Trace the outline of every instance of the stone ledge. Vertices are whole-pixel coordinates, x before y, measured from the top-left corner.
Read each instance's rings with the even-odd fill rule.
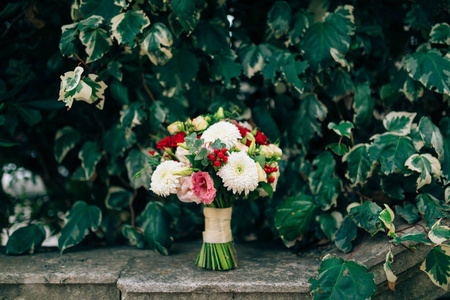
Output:
[[[0,299],[62,299],[66,300],[75,299],[210,299],[218,300],[233,299],[267,300],[272,299],[310,299],[308,279],[316,273],[323,251],[308,255],[304,253],[299,257],[280,245],[260,243],[237,243],[236,248],[238,257],[239,269],[223,272],[207,271],[197,268],[194,264],[196,256],[200,250],[201,242],[177,242],[170,256],[163,257],[149,250],[143,250],[127,247],[100,248],[85,250],[74,250],[63,255],[56,252],[43,252],[32,255],[20,256],[7,256],[0,253]],[[389,247],[387,237],[380,235],[373,238],[368,238],[352,258],[368,266],[374,274],[377,287],[376,299],[435,299],[445,294],[443,290],[433,285],[426,275],[418,269],[430,248],[421,244],[413,254],[401,247],[393,247],[395,258],[393,265],[394,274],[398,274],[397,293],[390,291],[384,275],[383,264]],[[329,253],[347,258],[349,254],[344,254],[332,249]]]

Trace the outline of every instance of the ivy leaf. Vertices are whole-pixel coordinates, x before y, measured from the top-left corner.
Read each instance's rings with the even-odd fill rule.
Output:
[[[133,149],[129,153],[125,161],[125,165],[126,167],[128,176],[130,183],[135,190],[141,187],[145,187],[148,191],[150,189],[151,175],[151,168],[149,167],[148,158],[149,158],[147,154],[141,151]],[[136,177],[138,173],[140,177]]]
[[[333,98],[334,101],[338,101],[341,97],[355,91],[355,86],[353,82],[349,73],[342,68],[337,68],[339,69],[334,70],[331,75],[332,79],[327,86],[327,92],[329,96]]]
[[[426,235],[422,233],[416,233],[417,231],[416,232],[402,235],[401,237],[398,236],[393,239],[392,242],[394,245],[398,245],[401,243],[406,242],[421,243],[428,244],[432,244],[427,238],[426,240]]]
[[[449,24],[445,23],[439,23],[434,25],[431,30],[430,35],[430,42],[433,43],[443,44],[450,45],[450,28]]]
[[[344,219],[339,229],[336,233],[334,237],[335,244],[337,248],[346,253],[351,251],[352,247],[352,243],[351,242],[356,238],[357,234],[357,226],[355,222],[353,220],[350,215],[347,215]]]
[[[229,43],[230,43],[228,34],[228,24],[224,22],[218,18],[214,18],[208,21],[201,20],[193,33],[193,42],[196,48],[200,49],[208,55],[213,55],[218,53],[229,48]]]
[[[227,86],[232,78],[238,78],[241,74],[241,65],[235,61],[237,57],[234,51],[230,49],[222,50],[219,54],[213,56],[210,72],[211,76],[213,80],[218,81],[222,80]]]
[[[84,171],[84,177],[86,180],[90,180],[94,174],[96,164],[101,160],[103,154],[97,150],[98,146],[96,142],[87,141],[83,146],[80,151],[78,155],[79,159],[82,161],[81,165]]]
[[[74,54],[78,54],[78,52],[75,43],[78,32],[79,27],[79,23],[75,23],[71,24],[65,25],[61,27],[62,32],[60,41],[59,46],[61,54],[61,55],[69,57],[73,57]]]
[[[121,230],[122,234],[127,240],[129,245],[134,246],[141,249],[145,247],[145,244],[143,234],[135,228],[130,225],[124,224],[126,225],[123,225]]]
[[[315,135],[322,136],[321,130],[321,126],[319,121],[323,121],[327,115],[328,111],[325,105],[317,99],[317,94],[308,94],[301,100],[299,110],[297,111],[295,120],[292,125],[292,130],[297,142],[307,149],[309,148],[309,142]]]
[[[361,85],[356,86],[354,99],[353,106],[354,111],[353,122],[356,127],[362,127],[366,126],[371,122],[373,113],[373,109],[375,102],[371,96],[371,92],[369,82]]]
[[[313,21],[311,14],[304,10],[299,10],[295,15],[293,18],[293,22],[292,29],[289,31],[288,36],[288,40],[286,41],[286,45],[295,45],[299,44],[305,32]]]
[[[414,204],[407,202],[409,203],[406,203],[402,206],[396,206],[396,212],[410,224],[414,224],[415,223],[420,219],[419,212]]]
[[[136,141],[136,135],[131,131],[127,132],[124,128],[119,125],[116,125],[105,133],[103,137],[103,144],[108,146],[105,149],[107,153],[109,153],[113,159],[123,155],[125,151],[133,145]]]
[[[341,213],[337,211],[334,211],[334,212],[321,215],[318,217],[318,221],[321,229],[325,235],[330,241],[334,241],[334,236],[343,222],[343,217]]]
[[[330,122],[328,125],[328,129],[330,129],[332,130],[340,136],[344,136],[350,139],[351,137],[351,129],[355,128],[354,127],[352,123],[347,121],[342,121],[338,124],[333,123],[335,122]]]
[[[424,194],[420,194],[416,197],[417,201],[417,206],[418,210],[426,222],[430,228],[438,219],[444,218],[448,215],[444,212],[444,208],[442,205],[440,200],[429,194],[425,193]]]
[[[194,30],[200,18],[200,11],[196,9],[196,0],[172,0],[172,7],[173,13],[180,24],[184,30],[190,32]]]
[[[92,28],[89,26],[84,26],[80,33],[80,39],[83,44],[86,48],[86,52],[88,57],[86,61],[88,63],[96,61],[103,57],[109,50],[112,43],[110,38],[108,35],[106,30],[102,28]]]
[[[319,208],[310,196],[302,194],[301,195],[287,198],[277,209],[275,216],[275,225],[279,232],[281,237],[286,245],[287,247],[290,241],[301,240],[308,229],[311,222],[316,213]]]
[[[442,168],[443,176],[446,178],[447,182],[450,180],[450,117],[446,117],[442,119],[441,118],[440,125],[441,132],[443,136],[443,140],[444,156],[442,162]]]
[[[403,86],[401,90],[405,96],[409,101],[413,102],[417,100],[423,96],[424,91],[423,86],[420,82],[415,80],[408,76],[407,77]]]
[[[72,247],[80,243],[89,232],[89,230],[96,231],[101,224],[102,216],[101,210],[97,206],[93,205],[89,205],[82,201],[77,201],[73,206],[66,216],[67,221],[61,231],[61,234],[58,240],[58,246],[62,254],[65,249]]]
[[[395,227],[393,223],[395,217],[394,213],[390,207],[386,204],[384,204],[385,208],[380,213],[379,218],[383,223],[386,228],[389,229],[389,235],[394,237],[396,236],[395,231]]]
[[[342,143],[333,143],[331,144],[330,144],[325,147],[325,150],[330,150],[332,151],[337,155],[341,156],[347,154],[349,151],[349,147]]]
[[[395,292],[395,283],[397,279],[397,276],[393,273],[391,264],[393,263],[394,259],[394,257],[391,251],[389,250],[386,256],[386,258],[383,268],[385,272],[388,283],[390,289]]]
[[[148,116],[142,108],[142,103],[138,102],[134,102],[120,112],[120,124],[121,122],[123,128],[131,129],[138,125],[141,125],[142,120]]]
[[[319,272],[318,276],[310,278],[311,287],[310,290],[315,299],[369,299],[375,294],[376,286],[373,273],[368,273],[368,268],[361,264],[351,260],[347,261],[341,258],[333,257],[326,255],[323,259],[319,268]]]
[[[117,210],[119,211],[130,205],[130,202],[133,197],[133,193],[121,187],[113,186],[109,186],[107,194],[105,200],[105,204],[107,208],[113,210]]]
[[[433,248],[427,255],[426,260],[421,264],[420,270],[424,271],[435,285],[447,291],[448,291],[448,288],[450,276],[450,245],[441,245]]]
[[[355,222],[358,226],[364,229],[371,234],[372,237],[374,235],[383,228],[382,224],[379,217],[382,210],[377,204],[371,201],[366,201],[361,205],[351,208],[350,214]]]
[[[300,48],[304,51],[306,59],[309,61],[311,66],[314,71],[318,71],[330,65],[334,60],[330,52],[331,48],[334,48],[341,53],[345,55],[349,49],[351,37],[350,36],[354,34],[354,29],[353,6],[346,5],[344,6],[339,6],[334,13],[328,14],[323,22],[318,22],[311,25],[306,31],[301,43]]]
[[[149,19],[142,10],[128,10],[127,12],[116,15],[115,17],[111,19],[111,28],[112,36],[117,40],[119,44],[128,44],[132,49],[135,45],[135,39],[138,34],[143,32],[143,30],[151,24]]]
[[[396,112],[392,111],[383,119],[383,125],[387,131],[388,131],[392,134],[396,135],[403,136],[410,134],[412,124],[413,120],[417,114],[416,113],[400,112]]]
[[[444,144],[442,135],[439,128],[435,125],[434,125],[429,117],[422,117],[419,123],[418,129],[421,136],[426,146],[435,150],[438,156],[439,161],[442,162],[444,159]]]
[[[172,57],[172,52],[171,48],[173,43],[173,36],[170,30],[162,23],[157,22],[153,25],[150,30],[148,34],[144,40],[141,45],[141,55],[147,55],[151,61],[155,65],[163,65],[167,63]]]
[[[349,153],[343,156],[342,161],[347,162],[348,166],[348,170],[346,176],[351,182],[353,187],[358,186],[356,185],[362,186],[366,183],[368,178],[372,175],[372,163],[369,157],[368,152],[369,147],[368,144],[358,144],[351,148]]]
[[[104,91],[106,90],[107,86],[102,80],[100,80],[99,76],[95,74],[89,74],[88,77],[84,77],[82,80],[86,85],[90,87],[92,93],[90,97],[90,99],[85,101],[91,104],[96,104],[96,107],[101,110],[103,109],[105,100]],[[80,99],[83,100],[85,99]]]
[[[74,148],[76,144],[80,141],[81,135],[75,130],[71,126],[67,126],[57,131],[55,136],[54,147],[54,155],[57,162],[61,163],[64,158],[70,150]]]
[[[440,219],[434,224],[428,234],[429,239],[434,243],[438,245],[440,245],[444,242],[450,239],[450,227],[441,224],[442,219]]]
[[[312,193],[317,194],[323,186],[330,178],[334,177],[334,171],[336,163],[332,155],[328,152],[322,152],[315,158],[312,165],[315,170],[309,177],[310,187]]]
[[[273,36],[276,40],[287,34],[289,29],[289,25],[291,21],[292,17],[292,11],[288,3],[284,1],[278,1],[273,4],[268,14],[267,23],[267,29],[266,33],[269,40]]]
[[[107,22],[112,18],[120,13],[121,7],[117,5],[115,0],[80,0],[79,8],[84,18],[86,19],[94,15],[103,17]]]
[[[434,90],[438,93],[450,95],[450,59],[447,57],[442,57],[439,51],[434,49],[428,50],[420,50],[415,53],[407,56],[406,55],[404,65],[410,77],[421,82],[425,87],[431,90]]]
[[[432,176],[438,178],[442,175],[441,166],[438,160],[434,157],[429,154],[424,154],[420,155],[418,154],[414,154],[405,162],[405,166],[411,170],[420,173],[420,175],[417,180],[417,190],[425,185],[430,184],[432,180]]]
[[[395,135],[395,134],[388,133],[386,134],[374,136],[374,143],[371,144],[369,148],[369,157],[374,161],[380,160],[381,166],[381,170],[384,174],[388,175],[399,171],[403,173],[408,173],[405,164],[406,160],[412,155],[416,153],[412,140],[408,137]]]
[[[266,45],[262,44],[258,45],[252,44],[239,50],[238,55],[241,61],[243,71],[245,75],[249,78],[254,77],[252,76],[263,69],[265,65],[265,60],[271,56],[271,52]]]
[[[112,76],[118,80],[118,81],[122,81],[123,77],[123,74],[121,70],[122,66],[122,65],[120,62],[116,61],[112,61],[108,63],[107,68],[108,74]]]
[[[10,236],[6,245],[6,254],[22,254],[28,252],[32,255],[38,247],[42,244],[46,237],[46,233],[44,229],[41,225],[31,224],[29,225],[18,229],[14,231],[12,235]]]
[[[120,81],[116,80],[112,80],[112,81],[109,87],[111,95],[114,100],[121,105],[128,105],[130,101],[129,99],[128,92],[128,88],[123,85]]]
[[[404,178],[403,174],[397,173],[393,174],[386,176],[381,175],[380,178],[381,180],[380,185],[383,192],[390,197],[396,199],[400,200],[404,200],[405,198],[403,186],[404,184]]]
[[[138,221],[141,225],[140,226],[144,232],[144,239],[151,249],[163,255],[168,255],[173,242],[172,232],[170,227],[171,217],[164,207],[162,203],[155,201],[153,201],[148,203],[141,215],[139,216]]]

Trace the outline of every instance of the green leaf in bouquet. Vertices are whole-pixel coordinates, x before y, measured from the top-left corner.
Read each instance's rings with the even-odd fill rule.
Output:
[[[417,190],[426,185],[432,183],[432,176],[438,178],[442,175],[441,166],[438,160],[430,154],[426,153],[427,154],[415,154],[408,158],[408,159],[405,163],[406,167],[413,171],[420,173],[420,174],[417,180]]]
[[[236,61],[237,56],[232,49],[224,49],[219,53],[213,56],[212,62],[210,70],[211,78],[215,81],[222,81],[227,85],[229,84],[232,78],[238,78],[242,73],[241,69],[241,65]]]
[[[123,155],[125,151],[131,147],[136,141],[136,137],[135,133],[131,131],[127,132],[125,128],[121,127],[120,125],[116,125],[107,131],[103,137],[103,144],[106,152],[111,155],[112,160],[118,157]]]
[[[441,224],[442,219],[440,219],[434,224],[428,234],[429,239],[435,244],[440,245],[446,241],[450,239],[450,227]]]
[[[392,242],[394,245],[398,245],[401,243],[405,242],[422,243],[431,245],[432,243],[431,241],[426,238],[426,234],[416,231],[414,231],[414,232],[406,234],[400,235],[402,236],[396,236],[393,240],[392,238]]]
[[[430,35],[430,42],[433,43],[450,45],[450,28],[449,24],[445,23],[439,23],[434,25],[431,30]]]
[[[195,133],[192,133],[188,136],[185,137],[185,142],[187,146],[188,148],[189,146],[189,148],[194,146],[194,143],[197,139],[197,133],[193,132]]]
[[[369,148],[369,156],[372,161],[380,161],[381,165],[381,170],[384,174],[388,175],[399,171],[407,174],[408,171],[405,165],[406,160],[412,155],[416,153],[412,140],[406,136],[401,136],[389,133],[386,134],[374,136],[374,141]]]
[[[275,225],[279,232],[281,237],[287,245],[290,241],[301,240],[308,229],[311,222],[319,208],[314,202],[313,197],[302,194],[300,195],[287,198],[277,209],[275,216]]]
[[[399,112],[395,112],[393,111],[386,115],[386,116],[383,120],[383,125],[387,131],[393,134],[401,136],[409,135],[411,130],[412,123],[417,113]]]
[[[209,152],[206,148],[201,148],[197,153],[195,156],[195,160],[202,160],[208,156]]]
[[[119,211],[130,205],[130,202],[133,197],[133,193],[121,187],[113,186],[109,186],[107,194],[105,200],[105,205],[108,209],[115,210],[119,210]]]
[[[259,183],[260,185],[268,195],[268,196],[271,200],[273,198],[273,194],[274,192],[271,184],[270,184],[266,182],[261,182]]]
[[[320,215],[318,219],[319,224],[322,231],[329,240],[332,241],[334,240],[334,236],[343,222],[343,218],[341,213],[337,211],[333,211],[333,212]]]
[[[144,236],[143,235],[140,231],[130,225],[124,224],[121,229],[122,234],[127,240],[128,244],[132,246],[136,246],[138,248],[145,248]]]
[[[217,149],[221,150],[221,149],[226,147],[226,144],[221,142],[221,141],[222,140],[218,139],[216,140],[211,144],[211,148],[213,149]]]
[[[352,243],[351,242],[356,238],[357,234],[357,226],[355,222],[353,220],[350,215],[347,215],[344,219],[339,229],[335,234],[334,237],[334,241],[337,248],[346,253],[351,251],[352,247]]]
[[[404,65],[409,74],[412,78],[421,82],[425,87],[438,93],[450,95],[450,59],[446,56],[443,57],[439,51],[434,49],[429,50],[419,49],[417,52],[411,55],[407,55],[404,62]]]
[[[325,150],[330,150],[334,152],[337,155],[341,156],[346,154],[350,151],[349,150],[348,146],[342,143],[333,143],[331,144],[330,144],[325,147]]]
[[[172,0],[172,7],[173,13],[176,19],[180,24],[185,31],[190,32],[194,30],[196,26],[200,19],[200,11],[196,7],[196,0]]]
[[[109,20],[121,12],[121,7],[117,5],[115,0],[100,0],[102,1],[94,0],[82,0],[80,3],[79,8],[84,18],[88,18],[95,15],[100,16],[104,18],[107,23]]]
[[[128,154],[127,158],[125,160],[125,165],[127,170],[128,178],[132,187],[135,189],[137,189],[144,186],[147,190],[150,189],[151,175],[151,168],[148,167],[149,163],[148,161],[149,157],[147,153],[134,149],[132,149]],[[140,177],[135,177],[138,173]]]
[[[426,260],[421,264],[420,270],[424,271],[435,285],[447,291],[450,281],[450,245],[441,245],[433,248],[427,255]]]
[[[76,41],[79,28],[79,23],[75,23],[71,24],[65,25],[61,27],[62,32],[59,47],[61,54],[61,55],[69,57],[69,58],[78,53],[75,42]]]
[[[136,45],[135,40],[138,34],[142,33],[144,29],[150,25],[150,21],[149,19],[142,10],[128,10],[127,12],[123,13],[117,15],[111,19],[111,28],[112,36],[117,40],[119,44],[127,44],[132,48]]]
[[[153,25],[141,45],[141,53],[142,55],[146,54],[154,65],[163,65],[167,63],[172,57],[172,51],[173,37],[171,31],[162,23],[158,22]]]
[[[101,58],[109,51],[112,44],[111,40],[105,29],[101,28],[93,28],[85,25],[80,32],[80,39],[83,44],[86,48],[85,50],[88,56],[86,62],[88,63],[93,62]]]
[[[355,91],[355,86],[352,80],[350,73],[343,68],[338,68],[332,72],[331,76],[332,80],[328,83],[327,88],[327,94],[332,97],[334,101],[338,101],[341,97],[349,94]]]
[[[269,49],[265,44],[256,45],[252,44],[247,46],[240,49],[238,55],[241,61],[243,71],[245,75],[249,78],[253,77],[257,72],[262,71],[266,63],[265,61],[270,57],[272,53]]]
[[[372,119],[373,109],[375,102],[371,96],[371,91],[369,82],[364,84],[356,85],[353,106],[354,111],[353,122],[356,127],[363,127],[369,125]]]
[[[195,47],[200,49],[208,55],[213,55],[217,54],[223,50],[228,49],[230,41],[228,34],[229,34],[228,30],[229,24],[224,22],[219,18],[214,18],[207,21],[205,20],[201,20],[196,27],[193,33],[193,42]]]
[[[62,254],[65,249],[72,247],[80,243],[89,232],[89,230],[96,231],[101,224],[102,216],[101,210],[97,206],[93,205],[89,205],[82,201],[77,201],[73,206],[66,216],[67,221],[61,231],[61,234],[58,240],[58,246]]]
[[[413,204],[409,202],[407,203],[406,203],[402,206],[396,206],[396,210],[397,214],[401,216],[404,219],[410,224],[413,224],[420,220],[419,212],[414,204]]]
[[[332,257],[330,255],[326,255],[323,259],[319,268],[319,272],[318,276],[310,278],[311,285],[310,290],[314,297],[314,299],[347,299],[351,294],[354,299],[369,299],[375,294],[376,286],[373,273],[368,273],[368,268],[362,264],[349,260],[347,261],[342,258]]]
[[[329,13],[325,18],[323,22],[318,22],[311,25],[306,31],[302,40],[300,47],[305,53],[305,57],[310,63],[313,70],[318,71],[329,66],[334,60],[330,52],[331,48],[333,48],[345,55],[349,49],[351,37],[354,33],[354,27],[353,6],[349,5],[339,6],[333,13]]]
[[[85,174],[84,175],[85,180],[90,180],[94,174],[95,168],[97,164],[101,159],[103,155],[102,152],[98,151],[98,146],[96,142],[87,141],[82,147],[78,155],[78,156],[82,163],[81,164]]]
[[[6,245],[6,254],[22,254],[27,252],[33,254],[38,247],[42,244],[46,237],[46,233],[44,229],[41,225],[35,224],[31,224],[29,225],[18,229],[10,236]]]
[[[289,27],[292,17],[292,11],[290,5],[285,1],[279,1],[274,3],[269,11],[267,19],[267,28],[266,32],[267,36],[267,40],[273,37],[277,40],[288,33]]]
[[[369,147],[368,144],[358,144],[351,148],[349,153],[343,156],[342,161],[348,163],[348,170],[346,176],[351,182],[353,187],[358,186],[356,185],[362,186],[366,183],[367,179],[371,176],[372,172],[372,163],[369,157],[368,152]]]
[[[438,156],[439,161],[442,162],[444,159],[444,144],[443,137],[439,128],[435,125],[434,125],[429,117],[422,117],[420,121],[418,126],[419,132],[426,146],[435,150]]]
[[[304,10],[300,10],[294,15],[293,19],[293,23],[291,29],[288,34],[288,40],[285,44],[291,45],[295,45],[299,44],[305,32],[313,21],[311,14]]]
[[[412,102],[416,101],[423,96],[424,91],[423,86],[420,82],[415,80],[408,76],[407,76],[405,80],[405,82],[401,90],[404,94],[407,99]]]
[[[330,129],[332,130],[340,136],[344,136],[350,139],[351,137],[351,129],[355,128],[354,127],[352,123],[347,121],[342,121],[338,124],[333,123],[335,122],[330,122],[328,125],[328,129]]]
[[[74,148],[76,144],[80,141],[81,137],[80,133],[69,126],[67,126],[58,130],[55,136],[54,147],[54,155],[57,162],[61,163],[64,158],[70,150]]]
[[[355,207],[351,208],[350,214],[355,222],[358,226],[364,229],[368,232],[373,236],[384,227],[379,217],[382,210],[377,204],[371,201],[366,200],[364,203]]]
[[[168,255],[173,242],[172,231],[170,227],[171,217],[161,202],[151,201],[147,205],[142,213],[138,218],[138,222],[144,233],[144,238],[147,245],[148,243],[149,248],[163,255]]]
[[[417,201],[417,208],[420,213],[427,224],[430,228],[439,219],[447,217],[448,214],[445,212],[449,209],[442,204],[442,201],[427,193],[422,193],[424,194],[420,194],[416,197]]]

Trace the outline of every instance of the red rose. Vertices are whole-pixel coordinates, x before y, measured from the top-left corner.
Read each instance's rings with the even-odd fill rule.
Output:
[[[252,132],[248,129],[240,126],[238,128],[240,133],[243,139],[245,137],[248,132]]]
[[[185,139],[185,134],[184,132],[180,132],[178,133],[173,137],[172,138],[171,145],[172,147],[176,147],[178,143],[183,143]]]
[[[159,142],[158,141],[157,148],[158,149],[164,150],[166,148],[170,148],[172,143],[172,138],[169,136],[167,136],[167,137],[163,139]]]
[[[149,153],[151,156],[155,156],[156,151],[154,151],[150,150]]]
[[[257,134],[255,138],[255,142],[259,145],[266,145],[268,144],[267,141],[268,138],[263,133],[259,131],[257,131]]]

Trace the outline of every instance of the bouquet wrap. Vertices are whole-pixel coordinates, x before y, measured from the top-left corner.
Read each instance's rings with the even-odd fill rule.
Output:
[[[230,221],[231,223],[232,208],[218,208],[204,207],[203,211],[205,218],[205,230],[203,233],[203,242],[212,244],[217,243],[217,244],[230,242],[233,240],[232,235]]]

